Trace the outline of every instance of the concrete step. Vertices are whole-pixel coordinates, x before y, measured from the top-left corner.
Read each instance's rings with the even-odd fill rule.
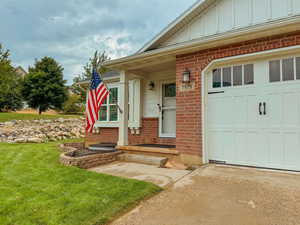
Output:
[[[168,158],[164,157],[151,156],[138,154],[128,154],[124,153],[126,154],[121,154],[118,156],[118,160],[120,161],[129,162],[134,162],[143,164],[152,165],[156,166],[160,168],[165,167],[166,164],[168,160]]]

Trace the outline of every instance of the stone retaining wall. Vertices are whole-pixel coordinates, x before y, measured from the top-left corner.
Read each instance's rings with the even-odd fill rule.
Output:
[[[78,167],[83,169],[87,169],[95,167],[113,162],[117,160],[117,156],[122,153],[121,151],[113,152],[109,153],[95,154],[78,157],[72,157],[71,155],[76,151],[83,149],[84,144],[82,143],[68,143],[60,145],[60,147],[63,153],[60,156],[60,161],[63,165],[68,166],[73,166]]]
[[[97,154],[79,157],[71,157],[67,155],[73,152],[69,152],[67,153],[62,153],[60,157],[60,162],[64,165],[69,166],[73,166],[78,167],[82,169],[87,169],[95,167],[113,162],[117,160],[117,156],[122,152],[105,153],[101,154]]]

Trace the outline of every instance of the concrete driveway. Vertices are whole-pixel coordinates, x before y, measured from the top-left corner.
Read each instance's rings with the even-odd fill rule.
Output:
[[[174,184],[173,186],[151,199],[142,203],[139,207],[120,218],[111,224],[116,225],[293,225],[300,224],[300,174],[260,170],[254,169],[209,165],[193,172]]]

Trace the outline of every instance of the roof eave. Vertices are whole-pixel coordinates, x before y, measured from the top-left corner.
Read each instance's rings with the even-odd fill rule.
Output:
[[[242,37],[244,35],[246,39],[250,40],[257,36],[257,38],[278,34],[282,33],[282,31],[276,28],[297,24],[298,26],[300,22],[300,15],[295,17],[274,22],[268,22],[264,24],[260,24],[253,26],[237,30],[211,36],[207,38],[203,39],[202,38],[189,41],[173,45],[168,46],[161,48],[136,54],[118,59],[107,61],[104,65],[109,68],[122,69],[122,66],[127,63],[155,57],[161,54],[166,55],[171,55],[184,54],[195,51],[199,50],[200,48],[205,49],[208,44],[211,43],[223,41],[221,44],[228,44],[226,40]],[[289,30],[285,29],[290,33],[292,29]],[[269,33],[266,31],[270,31]]]

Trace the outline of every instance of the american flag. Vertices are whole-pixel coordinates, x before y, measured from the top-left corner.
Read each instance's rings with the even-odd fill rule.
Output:
[[[90,85],[90,89],[88,93],[88,97],[86,105],[86,131],[90,133],[93,131],[94,125],[97,120],[98,120],[99,116],[99,110],[102,104],[108,96],[109,92],[96,70],[94,68],[92,75],[91,83]]]

